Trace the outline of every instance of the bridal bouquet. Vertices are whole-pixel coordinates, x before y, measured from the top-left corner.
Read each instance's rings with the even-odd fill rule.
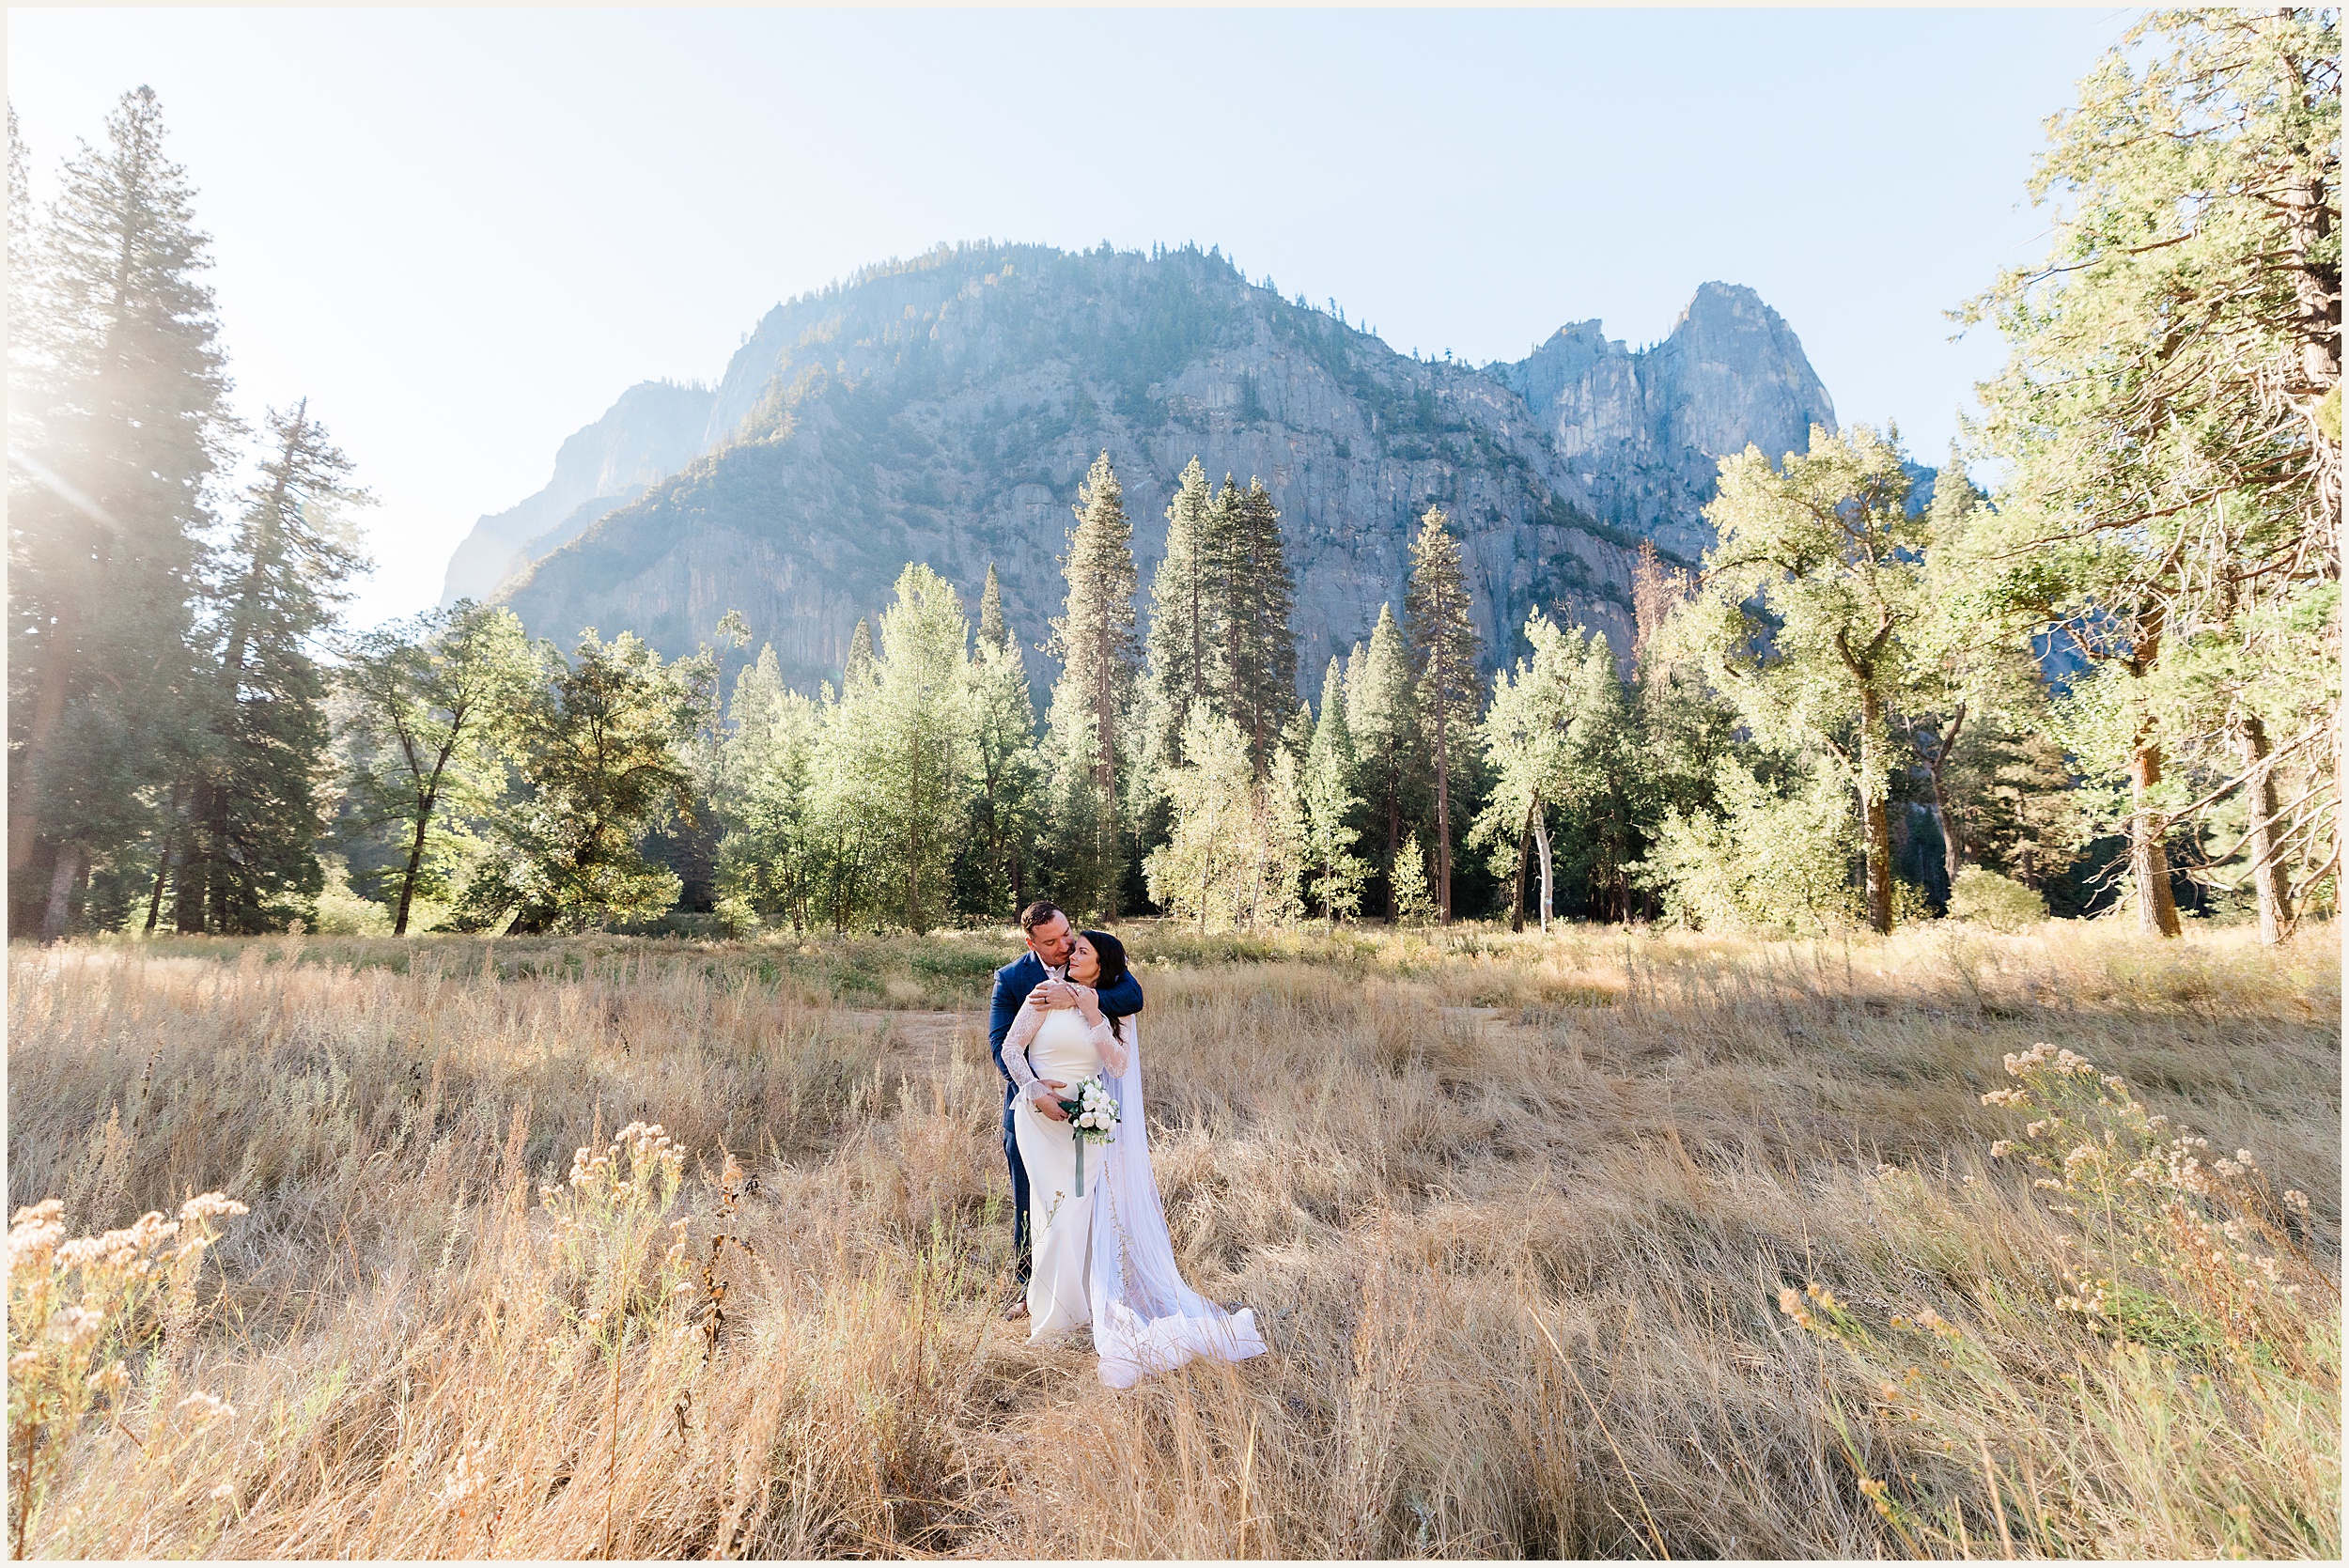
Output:
[[[1097,1078],[1089,1078],[1076,1085],[1076,1098],[1061,1098],[1058,1105],[1067,1114],[1075,1144],[1075,1197],[1083,1197],[1084,1153],[1088,1142],[1109,1142],[1121,1113],[1118,1102],[1112,1096],[1105,1082]]]

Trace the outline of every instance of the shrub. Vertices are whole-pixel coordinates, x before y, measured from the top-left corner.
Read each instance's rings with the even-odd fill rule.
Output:
[[[2017,930],[2047,918],[2046,900],[2038,892],[1981,866],[1968,866],[1961,871],[1953,885],[1948,909],[1952,918],[1977,923],[2000,931]]]
[[[389,936],[392,928],[391,915],[384,906],[358,895],[350,886],[346,861],[340,856],[321,856],[324,883],[317,900],[312,929],[322,935]]]
[[[1668,812],[1649,858],[1632,868],[1636,882],[1659,892],[1671,921],[1694,929],[1814,932],[1843,928],[1857,918],[1859,907],[1849,878],[1854,846],[1849,800],[1824,779],[1791,796],[1776,795],[1739,761],[1724,760],[1715,777],[1723,814]]]

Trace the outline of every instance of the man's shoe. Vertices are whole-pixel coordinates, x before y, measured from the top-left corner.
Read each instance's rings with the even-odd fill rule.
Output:
[[[1004,1311],[1002,1315],[1003,1322],[1014,1322],[1025,1319],[1029,1314],[1028,1305],[1023,1296],[1013,1301]]]

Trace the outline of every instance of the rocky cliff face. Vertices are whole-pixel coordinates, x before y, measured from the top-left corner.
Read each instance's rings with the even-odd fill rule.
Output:
[[[1591,489],[1599,518],[1683,556],[1695,557],[1713,541],[1701,511],[1713,496],[1718,459],[1754,442],[1773,458],[1807,449],[1811,426],[1836,427],[1832,404],[1785,322],[1749,288],[1709,282],[1702,286],[1664,343],[1636,353],[1604,337],[1597,320],[1569,324],[1523,362],[1491,369],[1525,398],[1563,462]]]
[[[715,396],[707,388],[645,381],[628,390],[600,419],[568,438],[558,451],[553,475],[545,489],[505,512],[482,517],[452,556],[444,581],[443,606],[462,598],[488,598],[509,578],[552,550],[577,536],[608,513],[635,499],[715,442],[709,426]]]
[[[1441,505],[1462,537],[1489,662],[1516,653],[1526,613],[1537,606],[1628,641],[1630,567],[1640,537],[1689,560],[1710,540],[1699,510],[1711,494],[1712,457],[1758,439],[1773,454],[1804,446],[1811,422],[1832,423],[1831,406],[1785,324],[1748,290],[1707,284],[1665,345],[1635,355],[1586,324],[1566,328],[1525,363],[1482,368],[1412,360],[1337,320],[1249,283],[1213,252],[1065,254],[1041,247],[964,246],[868,274],[771,311],[708,397],[697,450],[632,499],[605,476],[639,481],[692,419],[679,393],[671,425],[623,403],[567,445],[549,491],[475,529],[474,559],[505,547],[529,561],[501,590],[533,632],[567,642],[583,627],[634,630],[673,654],[690,650],[737,608],[802,688],[837,675],[855,620],[879,607],[904,563],[925,560],[974,597],[990,559],[1000,567],[1013,625],[1033,649],[1060,608],[1060,570],[1076,485],[1096,452],[1108,449],[1124,483],[1144,588],[1163,546],[1164,508],[1180,468],[1196,453],[1213,477],[1260,475],[1279,505],[1296,581],[1300,687],[1317,688],[1327,658],[1367,633],[1383,601],[1401,601],[1417,517]]]

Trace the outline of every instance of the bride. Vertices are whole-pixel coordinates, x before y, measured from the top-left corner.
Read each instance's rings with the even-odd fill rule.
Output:
[[[1092,997],[1126,976],[1124,946],[1108,932],[1079,935],[1070,952],[1066,978],[1083,987],[1081,1006],[1040,1007],[1033,997],[1022,1006],[1004,1043],[1003,1062],[1018,1085],[1014,1131],[1029,1180],[1033,1265],[1027,1294],[1032,1343],[1090,1322],[1103,1382],[1118,1389],[1206,1354],[1235,1361],[1266,1352],[1251,1309],[1227,1312],[1186,1286],[1178,1271],[1150,1162],[1144,1122],[1136,1017],[1108,1018],[1094,1006]],[[1121,1110],[1111,1141],[1087,1147],[1082,1194],[1077,1195],[1075,1137],[1053,1097],[1074,1100],[1077,1084],[1101,1077]]]

